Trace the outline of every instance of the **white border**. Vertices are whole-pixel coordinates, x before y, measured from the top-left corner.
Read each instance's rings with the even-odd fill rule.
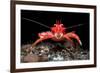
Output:
[[[57,7],[45,6],[41,6],[37,5],[39,6],[33,5],[22,5],[18,4],[20,5],[16,5],[16,15],[15,13],[16,17],[16,50],[15,48],[16,52],[16,69],[31,68],[35,68],[46,67],[65,66],[82,65],[93,64],[94,64],[94,13],[93,9],[80,8],[76,8],[62,7]],[[90,13],[90,60],[86,60],[74,61],[70,61],[56,62],[44,62],[40,63],[42,62],[36,63],[19,63],[21,62],[20,59],[20,47],[21,41],[20,43],[21,40],[20,35],[21,31],[20,33],[21,28],[20,30],[21,21],[21,17],[20,19],[21,13],[21,9],[30,10],[35,10],[48,11],[52,11],[67,12],[75,12],[86,13]]]

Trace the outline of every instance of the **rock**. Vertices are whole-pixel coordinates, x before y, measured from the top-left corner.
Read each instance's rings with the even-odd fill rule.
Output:
[[[23,62],[38,62],[39,61],[39,57],[37,55],[31,54],[26,55],[28,56],[23,57]]]
[[[48,56],[46,55],[41,56],[39,57],[39,61],[42,62],[48,61]]]
[[[83,48],[79,46],[81,45],[76,44],[76,47],[73,47],[70,43],[66,41],[65,43],[60,43],[54,42],[56,43],[52,43],[44,42],[46,43],[41,43],[37,45],[33,48],[31,48],[31,45],[27,45],[27,44],[22,46],[21,53],[21,62],[41,62],[56,61],[64,61],[79,60],[88,60],[89,58],[89,51],[87,50],[81,49]],[[28,50],[31,49],[31,51],[29,52],[26,51]]]

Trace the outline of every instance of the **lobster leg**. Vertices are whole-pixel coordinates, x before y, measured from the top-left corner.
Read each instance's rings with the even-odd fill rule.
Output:
[[[66,34],[69,38],[73,38],[77,40],[80,45],[82,45],[82,43],[78,35],[73,32],[68,33]]]
[[[40,38],[38,39],[33,43],[31,47],[28,48],[27,52],[30,52],[34,49],[35,45],[36,45],[40,42],[44,40],[49,39],[49,38],[44,39],[46,38]]]
[[[32,47],[33,47],[40,42],[45,40],[50,38],[39,38],[39,39],[35,41],[32,45]]]
[[[51,38],[53,37],[53,34],[50,32],[42,32],[44,33],[39,33],[38,35],[40,38],[39,39],[35,41],[36,42],[32,44],[32,48],[33,47],[40,42]]]
[[[70,39],[68,35],[64,35],[64,39],[65,37],[74,47],[74,44],[72,40]]]

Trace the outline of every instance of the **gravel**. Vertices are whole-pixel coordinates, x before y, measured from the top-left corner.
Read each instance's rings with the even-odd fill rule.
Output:
[[[58,61],[64,61],[79,60],[88,60],[89,58],[89,51],[88,50],[84,50],[84,49],[80,47],[81,46],[77,44],[74,48],[69,42],[62,43],[64,44],[60,43],[52,43],[46,42],[42,43],[44,42],[41,43],[34,47],[32,51],[28,52],[27,53],[28,48],[30,48],[32,44],[27,44],[22,46],[21,51],[21,62],[43,62]]]

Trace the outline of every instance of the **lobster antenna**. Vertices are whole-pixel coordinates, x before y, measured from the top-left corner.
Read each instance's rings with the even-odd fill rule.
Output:
[[[45,27],[50,29],[50,27],[46,25],[41,23],[34,20],[33,20],[26,18],[23,17],[22,19],[24,19],[38,24]],[[83,25],[84,24],[78,24],[80,25],[76,25],[68,27],[66,28],[68,29],[76,27]],[[61,23],[61,19],[60,21],[56,20],[56,23]]]
[[[50,27],[46,25],[41,23],[34,20],[33,20],[26,18],[23,17],[22,19],[24,19],[35,23],[45,27],[50,29]]]
[[[66,28],[68,29],[76,27],[83,25],[84,24],[77,24],[79,25],[74,25]]]

